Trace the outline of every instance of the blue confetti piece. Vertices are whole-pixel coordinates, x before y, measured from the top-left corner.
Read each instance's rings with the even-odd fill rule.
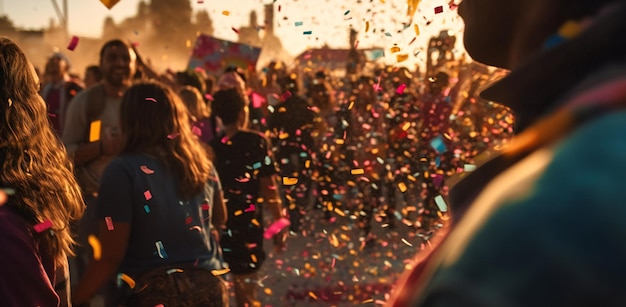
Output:
[[[441,162],[441,160],[439,156],[438,155],[435,159],[436,166],[439,167]]]
[[[304,31],[303,34],[306,35],[311,35],[312,33],[312,31]]]
[[[350,12],[350,10],[347,10],[344,14],[344,16],[349,14]]]
[[[385,36],[391,37],[392,36],[388,31],[387,33],[386,31]]]
[[[295,26],[302,26],[303,24],[303,22],[301,21],[297,21],[296,23],[295,21]]]
[[[402,220],[402,215],[399,211],[395,211],[394,214],[397,220]]]
[[[262,167],[262,163],[261,162],[257,162],[255,163],[254,163],[252,167],[254,168],[252,169],[260,169]]]
[[[157,252],[160,258],[165,259],[168,257],[166,253],[162,242],[160,241],[159,241],[155,242],[155,243],[157,250]]]
[[[144,204],[144,209],[146,213],[150,213],[150,209],[148,204],[146,204],[145,206]]]
[[[446,151],[447,149],[445,145],[441,136],[437,136],[430,141],[430,144],[437,152],[442,153]]]
[[[448,207],[445,201],[441,195],[437,195],[434,199],[436,204],[441,212],[446,212]]]
[[[268,156],[267,155],[264,159],[265,164],[267,165],[271,165],[272,161],[270,157]]]
[[[476,165],[470,164],[465,164],[464,167],[464,171],[467,172],[471,172],[475,170],[476,169]]]

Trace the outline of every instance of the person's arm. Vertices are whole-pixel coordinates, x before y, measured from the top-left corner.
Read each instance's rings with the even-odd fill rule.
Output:
[[[223,192],[221,189],[217,190],[217,188],[214,192],[213,198],[212,221],[213,226],[219,230],[223,229],[227,221],[227,210],[224,199]]]
[[[78,285],[73,291],[72,296],[72,304],[79,305],[88,302],[104,284],[114,276],[123,260],[125,255],[130,234],[131,224],[127,223],[113,221],[113,229],[109,230],[106,223],[102,221],[99,228],[99,239],[101,254],[101,258],[93,260],[87,268]]]
[[[132,226],[133,198],[133,191],[134,185],[131,173],[126,169],[121,158],[112,161],[107,167],[102,177],[98,198],[95,209],[96,217],[101,220],[98,234],[99,248],[94,246],[94,258],[100,250],[101,254],[100,259],[94,259],[87,268],[78,285],[74,290],[72,297],[73,304],[79,304],[87,302],[107,281],[113,278],[125,256]]]
[[[62,140],[68,152],[74,159],[75,165],[81,165],[90,161],[96,158],[101,154],[102,148],[100,141],[91,143],[84,143],[87,137],[86,134],[89,128],[90,123],[87,123],[86,105],[87,103],[87,91],[82,91],[72,99],[72,103],[68,106],[65,118]]]

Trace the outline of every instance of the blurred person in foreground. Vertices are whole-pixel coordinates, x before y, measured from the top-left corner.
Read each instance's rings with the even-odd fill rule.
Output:
[[[120,123],[125,142],[124,150],[107,167],[102,177],[98,200],[95,210],[99,225],[98,237],[102,252],[100,257],[94,256],[94,260],[87,269],[73,295],[73,302],[77,304],[84,303],[115,274],[124,274],[131,279],[120,277],[122,293],[120,301],[127,306],[229,306],[225,282],[212,272],[222,270],[221,252],[217,240],[218,230],[226,223],[226,214],[220,182],[215,168],[210,160],[209,149],[193,136],[187,111],[184,105],[172,90],[155,82],[143,82],[132,86],[122,97]]]
[[[213,111],[224,125],[224,132],[209,142],[215,154],[215,164],[219,173],[227,202],[228,220],[220,242],[224,252],[224,259],[228,264],[233,276],[235,297],[238,306],[259,306],[258,295],[258,272],[266,257],[263,244],[265,227],[264,209],[272,214],[271,220],[275,222],[283,219],[282,204],[277,188],[277,170],[269,142],[261,132],[247,129],[248,105],[237,89],[231,89],[217,91],[214,96]],[[281,231],[273,236],[275,251],[279,252],[283,249],[285,237]]]
[[[6,38],[0,38],[0,119],[0,166],[0,240],[0,298],[2,306],[69,306],[69,283],[67,269],[67,256],[73,254],[72,247],[73,242],[69,224],[80,218],[84,207],[79,187],[72,174],[73,166],[64,149],[48,122],[45,102],[38,94],[39,81],[32,66],[20,48],[12,41]]]
[[[626,129],[626,41],[620,38],[626,30],[626,0],[531,0],[502,2],[490,0],[463,0],[458,10],[465,23],[464,43],[469,53],[476,61],[512,70],[509,75],[481,93],[486,99],[507,104],[515,113],[517,134],[510,145],[451,187],[449,202],[453,222],[447,235],[440,233],[432,244],[441,243],[425,262],[418,264],[401,281],[389,305],[396,306],[626,306],[626,244],[626,214],[624,185],[626,141],[623,134]]]

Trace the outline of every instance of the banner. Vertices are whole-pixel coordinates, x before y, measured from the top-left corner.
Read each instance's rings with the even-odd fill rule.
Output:
[[[201,33],[196,40],[191,57],[189,62],[188,69],[192,70],[197,69],[202,69],[209,74],[217,75],[221,75],[226,67],[230,65],[236,66],[247,70],[250,67],[255,68],[262,48],[254,47],[249,45],[222,40],[202,34]]]

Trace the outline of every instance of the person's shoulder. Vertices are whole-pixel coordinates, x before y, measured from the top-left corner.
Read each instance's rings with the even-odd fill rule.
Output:
[[[4,204],[5,205],[0,205],[0,234],[1,232],[0,241],[4,236],[9,235],[18,236],[24,238],[24,239],[29,236],[28,231],[28,225],[26,221],[17,211],[17,210],[8,205]]]

